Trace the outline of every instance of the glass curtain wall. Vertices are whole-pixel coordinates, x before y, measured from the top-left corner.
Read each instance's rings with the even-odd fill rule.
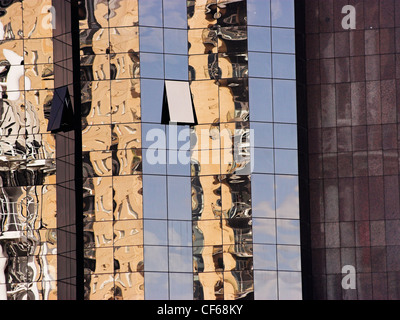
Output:
[[[57,299],[57,267],[56,206],[55,139],[54,135],[46,131],[53,94],[54,83],[53,62],[53,32],[51,0],[29,0],[27,1],[3,1],[0,6],[0,78],[1,86],[0,109],[0,300],[46,300]]]
[[[294,10],[294,0],[198,0],[194,1],[178,0],[90,0],[81,2],[80,7],[83,165],[85,237],[85,299],[216,300],[301,298],[300,246],[298,196]],[[197,121],[195,126],[162,122],[165,80],[189,82]]]

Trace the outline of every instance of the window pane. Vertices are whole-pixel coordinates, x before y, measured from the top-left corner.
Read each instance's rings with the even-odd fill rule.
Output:
[[[141,53],[140,55],[141,71],[141,77],[148,78],[158,78],[163,79],[164,77],[164,66],[163,55],[161,54],[145,53]]]
[[[174,54],[180,54],[187,55],[188,53],[188,32],[187,30],[177,29],[164,29],[164,43],[165,53]]]
[[[175,273],[171,273],[169,274],[170,284],[170,299],[173,300],[193,300],[193,275],[191,274]]]
[[[274,201],[275,197],[274,182],[274,175],[267,175],[253,174],[251,182],[252,186],[251,188],[252,204],[252,216],[262,218],[275,218],[275,203]]]
[[[272,124],[268,123],[252,122],[250,126],[251,126],[251,128],[254,140],[254,144],[253,147],[260,148],[272,148],[273,146],[273,128]]]
[[[140,30],[140,48],[141,52],[148,52],[163,53],[163,31],[161,28],[157,28],[141,27]]]
[[[192,267],[192,260],[193,258],[192,247],[170,247],[169,250],[169,271],[174,272],[192,272],[193,268]]]
[[[167,237],[167,223],[166,221],[156,220],[149,220],[145,219],[144,222],[144,244],[147,245],[166,245],[168,244]]]
[[[167,219],[167,202],[166,177],[164,176],[159,176],[143,175],[143,200],[144,218]]]
[[[271,29],[266,27],[248,27],[248,47],[249,51],[254,51],[271,52]]]
[[[254,259],[254,268],[257,270],[275,270],[277,269],[276,252],[276,246],[274,245],[270,245],[255,244],[253,245]]]
[[[291,271],[301,271],[300,246],[296,246],[278,245],[277,248],[278,256],[278,269],[280,270]]]
[[[276,213],[278,218],[299,219],[299,195],[298,176],[276,176]]]
[[[297,149],[297,125],[283,124],[275,124],[274,127],[274,144],[275,148]]]
[[[253,241],[254,243],[263,244],[275,244],[276,242],[276,232],[275,228],[276,228],[274,219],[265,219],[253,218]]]
[[[270,0],[248,0],[247,3],[248,25],[254,25],[269,26],[270,24]]]
[[[188,56],[180,55],[165,55],[165,77],[166,79],[175,80],[188,80],[189,74],[188,60]]]
[[[192,244],[192,228],[191,221],[173,221],[169,220],[168,223],[168,229],[169,245],[174,246],[191,246]]]
[[[294,27],[294,0],[271,0],[271,12],[272,24],[273,26],[284,27]]]
[[[274,120],[275,122],[292,123],[297,123],[296,88],[296,82],[291,80],[273,80],[273,90]]]
[[[254,281],[255,285],[254,288],[255,300],[277,300],[278,295],[277,288],[278,283],[277,278],[277,272],[273,271],[259,271],[255,270],[254,273]]]
[[[300,245],[300,229],[299,220],[286,220],[278,219],[277,222],[277,238],[278,244]]]
[[[139,0],[139,23],[140,25],[162,27],[162,23],[163,19],[162,14],[162,6],[163,8],[162,0]]]
[[[168,273],[160,273],[146,272],[144,279],[144,286],[145,284],[144,291],[146,300],[169,300],[168,287]]]
[[[273,151],[272,149],[254,148],[250,151],[253,153],[253,171],[256,173],[274,173],[274,166]]]
[[[164,27],[175,28],[180,28],[187,29],[187,0],[163,0],[164,20]]]
[[[278,272],[279,294],[279,300],[302,300],[302,278],[300,272]]]
[[[159,272],[168,271],[168,247],[164,246],[145,246],[144,249],[144,271],[157,271]]]
[[[295,55],[287,54],[274,54],[272,55],[273,67],[273,77],[276,78],[291,79],[295,79],[296,77],[296,62]]]
[[[274,52],[289,53],[295,53],[295,33],[294,29],[274,28],[272,28],[272,51]]]
[[[191,177],[168,177],[168,219],[175,220],[185,220],[192,221],[191,192]]]
[[[280,174],[284,174],[297,175],[298,173],[298,154],[297,150],[290,150],[276,149],[275,152],[275,169],[276,173]]]
[[[164,90],[164,80],[141,79],[141,114],[143,122],[148,122],[161,123],[162,115],[163,98]]]
[[[268,79],[261,79],[249,78],[249,93],[250,113],[250,117],[251,121],[257,121],[272,122],[272,80]]]
[[[249,63],[248,61],[249,67],[249,76],[252,77],[261,77],[270,78],[271,76],[271,54],[267,53],[251,52],[249,52]]]

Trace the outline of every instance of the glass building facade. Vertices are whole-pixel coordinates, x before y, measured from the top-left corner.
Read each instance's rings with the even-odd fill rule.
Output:
[[[0,0],[0,266],[0,300],[213,300],[392,299],[398,295],[399,265],[398,216],[400,209],[398,170],[399,33],[400,7],[396,0],[52,0]],[[342,266],[353,266],[357,273],[355,290],[342,287]],[[344,28],[354,19],[355,28]]]

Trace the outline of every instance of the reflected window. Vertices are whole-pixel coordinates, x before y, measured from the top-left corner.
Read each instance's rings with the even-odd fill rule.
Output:
[[[195,124],[194,110],[191,92],[189,82],[185,81],[165,81],[164,105],[163,108],[163,123],[186,124]]]
[[[144,52],[163,53],[163,30],[162,28],[158,28],[140,27],[140,37],[139,35],[140,43],[140,52]]]
[[[258,77],[271,78],[271,54],[267,53],[254,52],[250,52],[248,53],[249,57],[249,76],[252,77]]]
[[[167,219],[167,199],[166,178],[165,176],[161,176],[143,175],[143,199],[144,219]]]

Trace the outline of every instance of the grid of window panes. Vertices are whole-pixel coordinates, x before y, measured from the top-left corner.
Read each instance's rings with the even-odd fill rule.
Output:
[[[248,0],[248,27],[249,71],[249,94],[251,127],[254,131],[254,168],[252,176],[252,207],[253,225],[254,281],[255,299],[301,299],[300,225],[299,220],[297,133],[296,89],[294,0]]]
[[[50,10],[52,1],[48,0],[38,1],[3,1],[0,10],[0,60],[1,68],[0,147],[1,166],[0,175],[0,300],[50,300],[57,299],[57,240],[56,232],[57,222],[56,218],[55,139],[53,134],[47,132],[48,116],[52,100],[54,83],[53,64],[53,35]]]

